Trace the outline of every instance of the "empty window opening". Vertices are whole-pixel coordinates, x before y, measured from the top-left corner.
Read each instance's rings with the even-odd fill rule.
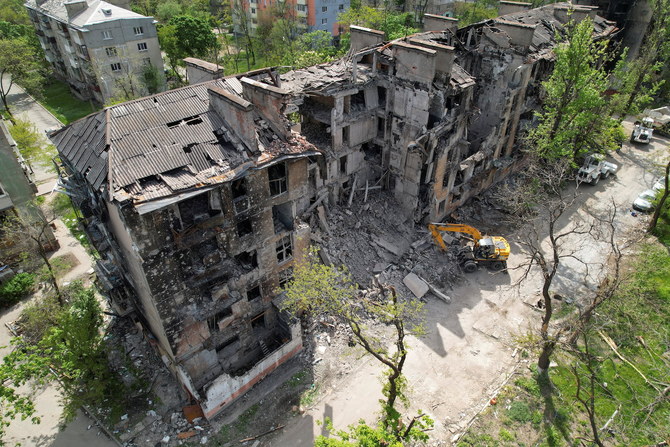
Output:
[[[208,193],[204,193],[178,203],[179,212],[181,217],[181,221],[184,227],[188,227],[205,220],[219,212],[219,211],[210,209],[209,198]]]
[[[237,231],[238,237],[242,237],[250,234],[253,233],[253,228],[252,223],[250,219],[246,219],[237,223]]]
[[[275,235],[286,231],[293,231],[293,217],[292,203],[288,202],[280,205],[276,205],[272,207],[273,219],[273,223],[275,231]]]
[[[383,107],[385,107],[386,103],[386,88],[379,86],[378,85],[377,90],[379,100],[379,104]]]
[[[236,215],[249,209],[250,205],[250,201],[247,195],[247,187],[245,178],[240,179],[236,180],[231,183],[231,189],[235,211]]]
[[[383,118],[377,118],[377,135],[380,139],[384,137],[385,127],[386,120]]]
[[[256,286],[247,290],[247,299],[248,301],[252,301],[258,298],[262,298],[261,290],[260,286]]]
[[[289,268],[282,270],[279,274],[279,287],[283,289],[285,287],[292,281],[293,277],[293,269],[294,268],[290,267]]]
[[[292,236],[288,235],[279,240],[276,246],[276,251],[277,259],[278,263],[284,263],[292,258],[292,246],[291,237]]]
[[[270,191],[271,196],[279,195],[287,191],[287,171],[285,163],[279,163],[269,167],[268,170],[269,181]]]
[[[219,322],[228,317],[232,315],[232,311],[231,307],[228,307],[219,311],[212,316],[207,320],[210,331],[219,331],[219,325],[218,327]],[[217,350],[219,349],[221,348],[217,348]]]
[[[243,252],[235,256],[235,260],[241,265],[245,268],[249,270],[258,267],[257,256],[256,251],[251,251],[249,252]]]
[[[246,182],[246,178],[243,178],[232,181],[231,187],[232,195],[233,199],[241,197],[247,194]]]
[[[343,144],[348,146],[349,144],[350,139],[349,136],[350,132],[349,131],[349,126],[347,126],[342,129],[342,140]]]
[[[364,110],[365,108],[365,95],[363,90],[362,90],[360,91],[359,91],[355,94],[351,96],[351,105],[350,103],[351,112],[354,112],[360,110]]]
[[[266,327],[265,320],[265,312],[262,312],[258,314],[251,318],[251,325],[253,329],[263,329]]]
[[[347,174],[347,156],[345,155],[339,159],[339,168],[340,174]],[[347,129],[349,128],[344,128]]]

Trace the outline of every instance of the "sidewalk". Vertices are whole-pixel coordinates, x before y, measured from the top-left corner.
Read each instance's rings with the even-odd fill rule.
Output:
[[[31,121],[37,128],[41,134],[45,135],[45,131],[56,129],[64,126],[59,120],[40,104],[36,101],[21,87],[14,83],[9,93],[8,99],[12,112],[15,117]],[[38,195],[42,195],[51,191],[56,183],[56,174],[50,166],[45,166],[33,165],[35,181],[38,186]]]
[[[16,445],[54,447],[62,446],[73,447],[114,447],[118,445],[106,437],[90,418],[80,412],[75,420],[62,429],[58,426],[61,413],[60,394],[53,384],[33,390],[25,386],[22,391],[31,392],[36,408],[36,416],[41,417],[41,424],[33,425],[29,420],[23,421],[16,419],[6,429],[6,434],[3,440],[9,445]],[[14,85],[8,97],[14,116],[29,120],[34,123],[40,132],[61,127],[62,123],[26,93],[21,87]],[[61,279],[61,283],[70,282],[76,279],[87,279],[92,265],[92,259],[85,249],[71,234],[63,222],[58,218],[55,233],[61,248],[50,255],[54,257],[71,254],[78,260],[77,265]],[[12,335],[4,324],[17,320],[27,300],[0,314],[0,346],[8,345]],[[54,187],[57,177],[55,172],[47,167],[33,166],[39,195],[49,193]],[[8,348],[0,349],[0,358],[7,353]]]

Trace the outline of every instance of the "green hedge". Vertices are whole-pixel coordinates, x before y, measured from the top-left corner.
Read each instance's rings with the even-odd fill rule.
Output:
[[[19,273],[0,287],[0,306],[5,307],[14,304],[24,298],[32,291],[35,284],[35,275],[28,273]]]

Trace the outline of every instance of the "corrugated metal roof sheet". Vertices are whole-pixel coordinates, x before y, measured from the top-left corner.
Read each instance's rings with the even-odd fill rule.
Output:
[[[241,95],[243,88],[238,78],[223,78],[170,91],[114,106],[75,122],[51,135],[62,157],[97,189],[109,183],[119,198],[132,197],[136,203],[176,194],[185,190],[228,181],[238,167],[265,163],[284,154],[314,153],[315,147],[302,139],[299,144],[292,136],[287,143],[278,137],[270,126],[258,112],[254,112],[259,146],[265,149],[253,159],[251,152],[241,155],[242,145],[231,143],[231,137],[238,123],[225,123],[220,116],[209,108],[208,86],[218,86],[233,94]]]

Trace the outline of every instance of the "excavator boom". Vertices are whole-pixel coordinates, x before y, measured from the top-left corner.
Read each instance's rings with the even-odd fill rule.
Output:
[[[440,232],[441,231],[445,231],[462,233],[470,235],[476,244],[483,238],[483,235],[475,228],[471,226],[463,224],[441,223],[430,223],[428,226],[433,238],[443,251],[448,250]]]

